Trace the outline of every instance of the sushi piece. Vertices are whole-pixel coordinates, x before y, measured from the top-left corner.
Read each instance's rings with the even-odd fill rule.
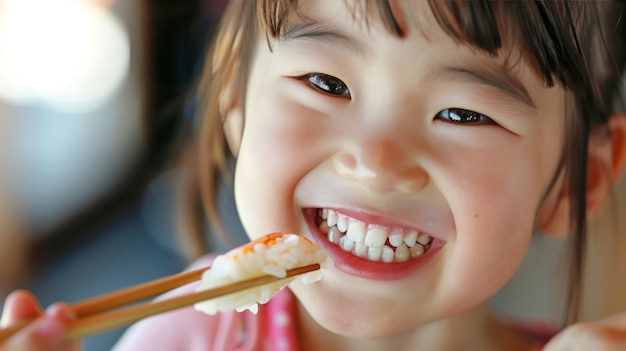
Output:
[[[322,264],[326,259],[325,251],[304,237],[295,234],[279,233],[272,233],[216,257],[212,264],[211,268],[204,272],[197,291],[201,291],[231,283],[264,275],[271,275],[281,278],[286,277],[287,270],[317,263]],[[265,304],[277,293],[295,279],[300,279],[303,283],[308,284],[321,279],[321,270],[317,270],[290,278],[198,303],[194,305],[195,309],[211,315],[221,312],[233,310],[240,312],[248,310],[256,314],[258,310],[258,304]]]

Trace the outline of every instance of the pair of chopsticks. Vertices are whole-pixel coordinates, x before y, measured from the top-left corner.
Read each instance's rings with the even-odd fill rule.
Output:
[[[78,302],[70,305],[77,318],[69,324],[68,330],[64,336],[67,339],[80,338],[124,326],[150,316],[187,306],[210,299],[286,279],[309,272],[320,269],[319,263],[288,270],[286,277],[280,278],[270,275],[265,275],[232,283],[206,290],[159,301],[123,308],[127,304],[134,303],[200,279],[202,275],[208,268],[204,268],[177,274]],[[0,329],[0,344],[12,335],[24,327],[26,323]]]

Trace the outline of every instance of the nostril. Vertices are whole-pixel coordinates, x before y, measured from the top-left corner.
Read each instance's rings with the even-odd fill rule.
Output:
[[[425,187],[428,182],[429,177],[425,170],[420,167],[416,167],[399,175],[397,184],[396,189],[407,193],[416,192],[420,190]]]
[[[357,158],[353,153],[343,153],[338,155],[333,159],[333,163],[337,173],[345,177],[356,180],[361,180],[365,179],[376,178],[377,176],[376,172],[371,169],[364,164],[361,159]]]
[[[353,170],[357,168],[357,161],[354,155],[348,153],[344,153],[339,155],[335,158],[335,166],[336,166],[338,170],[343,170],[344,172],[349,170]]]

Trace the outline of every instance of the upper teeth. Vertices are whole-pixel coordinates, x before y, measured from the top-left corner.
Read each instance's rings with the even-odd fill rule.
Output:
[[[322,220],[319,226],[321,231],[327,234],[328,240],[338,245],[344,250],[373,261],[394,262],[404,262],[410,258],[422,255],[429,246],[432,239],[429,235],[414,230],[395,227],[390,227],[366,223],[330,209],[322,209],[321,214]]]

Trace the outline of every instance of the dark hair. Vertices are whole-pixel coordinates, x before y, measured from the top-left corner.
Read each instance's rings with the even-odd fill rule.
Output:
[[[557,83],[567,90],[567,133],[559,166],[554,175],[553,186],[559,173],[563,175],[567,185],[562,191],[571,199],[571,270],[568,278],[566,322],[576,321],[579,307],[586,238],[586,160],[588,140],[593,129],[605,125],[615,106],[625,64],[626,17],[624,1],[473,1],[429,0],[430,7],[441,28],[454,40],[494,56],[502,55],[505,43],[514,43],[549,87]],[[254,47],[253,42],[263,33],[270,39],[280,37],[288,28],[288,17],[298,13],[299,0],[259,0],[255,1],[230,1],[221,21],[217,35],[205,59],[205,69],[198,88],[200,130],[193,158],[197,161],[186,193],[189,205],[184,212],[195,233],[202,233],[204,213],[223,234],[216,205],[217,186],[226,174],[229,155],[222,129],[223,117],[220,108],[237,94],[244,96],[248,69]],[[385,24],[391,35],[404,36],[388,0],[364,0],[353,11],[366,11],[368,17],[377,16]],[[201,235],[193,241],[196,256],[203,252]],[[195,206],[201,203],[205,212],[194,211]],[[199,218],[188,214],[202,214]]]

